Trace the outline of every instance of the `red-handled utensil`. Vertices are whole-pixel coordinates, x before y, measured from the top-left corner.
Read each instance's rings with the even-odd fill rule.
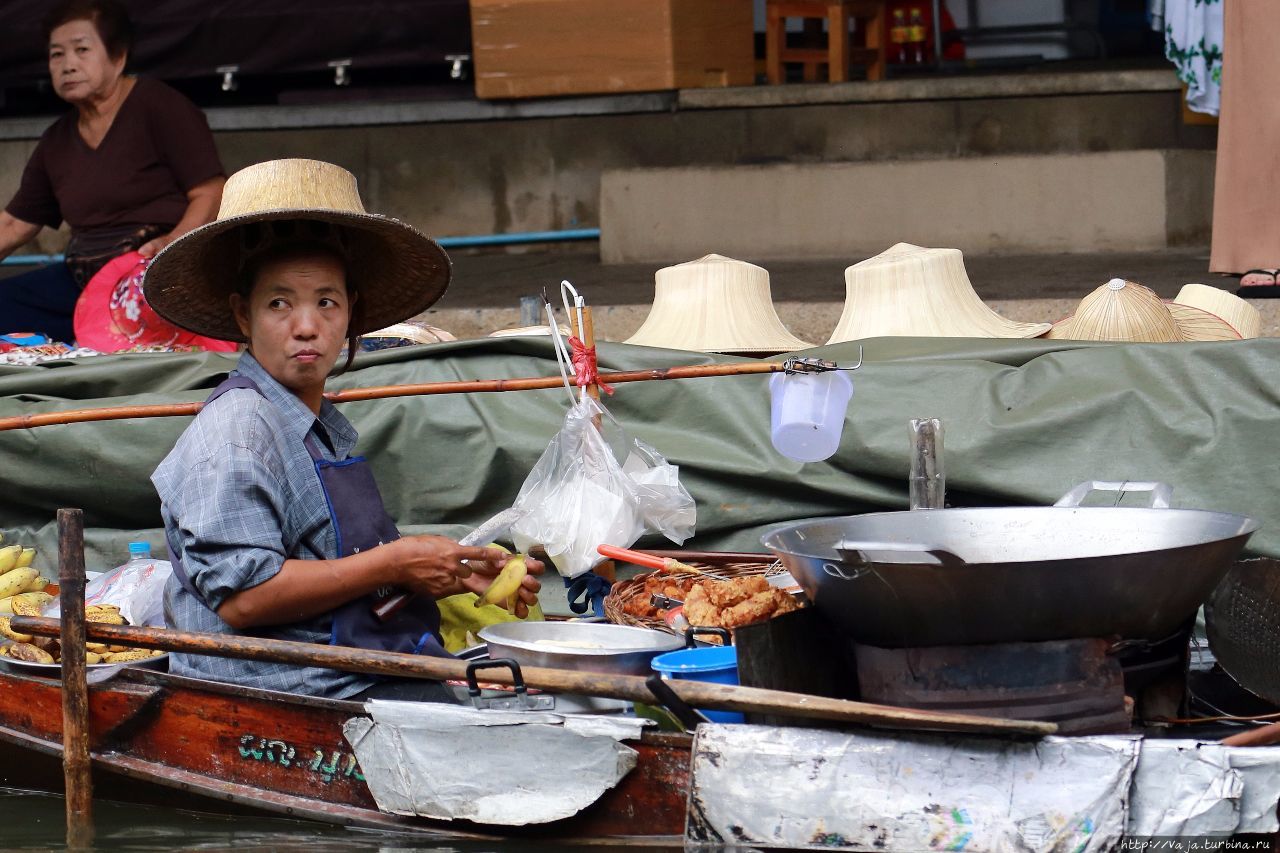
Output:
[[[603,544],[597,547],[597,552],[601,555],[611,559],[620,560],[660,571],[675,572],[687,572],[706,575],[710,577],[717,577],[716,575],[669,557],[658,557],[634,550]]]

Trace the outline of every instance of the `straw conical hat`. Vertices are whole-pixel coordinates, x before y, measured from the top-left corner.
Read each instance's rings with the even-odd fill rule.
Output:
[[[408,224],[364,211],[353,174],[337,166],[316,160],[273,160],[250,166],[232,175],[225,185],[217,219],[177,239],[155,257],[144,276],[144,293],[152,308],[170,322],[203,335],[225,340],[244,341],[229,306],[229,295],[235,290],[245,250],[254,251],[275,239],[294,235],[337,243],[347,258],[348,283],[360,294],[351,334],[363,334],[415,316],[433,304],[444,292],[452,275],[449,258],[440,246]],[[315,222],[341,226],[340,232],[332,232]],[[275,223],[258,230],[246,227],[256,223]]]
[[[1116,278],[1099,287],[1082,299],[1074,315],[1056,323],[1046,337],[1056,339],[1145,342],[1211,341],[1240,340],[1240,334],[1224,320],[1208,312],[1191,306],[1162,301],[1154,292],[1142,285]]]
[[[1257,308],[1245,300],[1225,290],[1197,283],[1183,285],[1170,307],[1172,311],[1175,305],[1191,306],[1213,314],[1230,324],[1239,334],[1241,338],[1258,338],[1261,332],[1261,315]]]
[[[810,348],[814,345],[793,336],[783,324],[772,305],[768,271],[760,267],[711,253],[697,260],[662,269],[656,272],[655,298],[650,313],[639,329],[626,343],[647,346],[724,353],[778,353]]]
[[[1049,324],[1014,322],[1001,317],[986,305],[974,291],[964,267],[962,254],[958,249],[924,248],[906,243],[900,243],[880,254],[845,269],[846,299],[843,312],[828,344],[881,336],[917,336],[1034,338],[1049,330]]]

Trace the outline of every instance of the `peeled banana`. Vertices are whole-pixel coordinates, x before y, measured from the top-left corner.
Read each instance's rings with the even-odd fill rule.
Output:
[[[9,639],[19,643],[28,643],[32,641],[33,636],[16,632],[11,628],[10,622],[10,618],[6,616],[0,616],[0,634]]]
[[[505,605],[509,611],[514,612],[518,590],[527,574],[526,557],[518,554],[509,558],[499,574],[485,591],[475,602],[476,607],[491,604]]]

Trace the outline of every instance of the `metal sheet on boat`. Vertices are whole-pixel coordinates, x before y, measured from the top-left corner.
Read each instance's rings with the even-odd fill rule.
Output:
[[[373,700],[365,705],[372,719],[353,718],[344,725],[344,734],[351,745],[379,809],[394,814],[449,820],[462,819],[489,825],[520,825],[544,823],[569,817],[594,802],[636,766],[637,752],[619,741],[638,738],[649,721],[633,718],[558,715],[553,713],[486,711],[438,704]]]
[[[1189,740],[1143,740],[1137,736],[1052,737],[1032,742],[942,736],[840,732],[748,726],[700,726],[694,748],[686,840],[691,845],[743,844],[790,849],[834,849],[1006,851],[1111,850],[1121,837],[1192,837],[1275,832],[1280,785],[1280,748],[1232,747]]]

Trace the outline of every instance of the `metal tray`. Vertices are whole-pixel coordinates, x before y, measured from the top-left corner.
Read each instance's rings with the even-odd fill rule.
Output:
[[[536,666],[581,671],[642,675],[651,674],[650,662],[656,655],[683,647],[683,639],[661,631],[602,623],[572,622],[505,622],[487,626],[479,632],[479,637],[488,644],[489,656],[494,659],[508,657],[525,666]]]
[[[17,660],[6,656],[0,656],[0,661],[9,671],[37,675],[54,678],[60,677],[61,663],[49,664]],[[87,669],[91,672],[116,669],[123,667],[135,666],[140,668],[164,671],[168,669],[169,653],[141,660],[121,663],[103,663],[87,665]]]

